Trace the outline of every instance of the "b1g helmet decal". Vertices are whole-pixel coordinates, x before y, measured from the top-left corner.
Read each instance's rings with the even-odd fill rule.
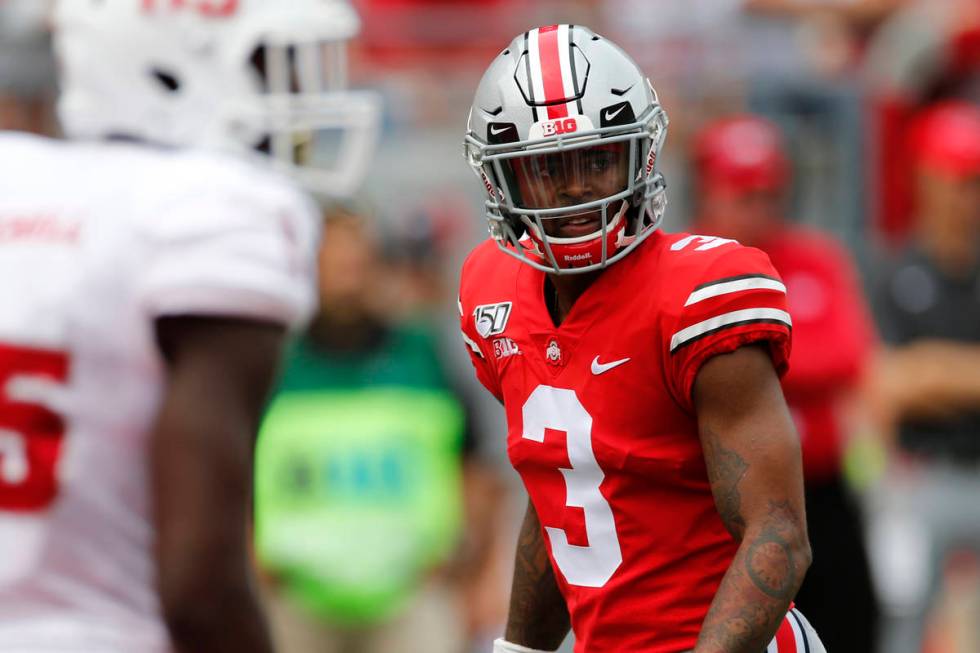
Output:
[[[594,271],[621,259],[661,224],[666,202],[664,178],[655,166],[666,136],[668,120],[652,86],[634,62],[619,47],[581,25],[551,25],[522,33],[493,61],[480,82],[470,112],[464,146],[466,158],[488,192],[485,212],[491,236],[503,251],[540,270],[561,274]]]

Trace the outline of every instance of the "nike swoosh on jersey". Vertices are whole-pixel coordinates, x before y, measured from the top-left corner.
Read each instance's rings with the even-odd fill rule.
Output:
[[[612,120],[621,112],[625,109],[626,105],[624,104],[614,111],[610,110],[606,112],[604,118],[607,122]]]
[[[597,355],[591,363],[591,372],[595,375],[600,375],[631,360],[629,357],[607,363],[600,363]]]
[[[511,126],[505,126],[500,128],[490,127],[490,131],[491,135],[497,135],[512,128]]]

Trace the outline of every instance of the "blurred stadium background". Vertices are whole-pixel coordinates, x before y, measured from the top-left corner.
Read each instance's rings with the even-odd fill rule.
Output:
[[[491,503],[473,511],[468,499],[462,541],[490,539],[491,546],[470,546],[480,556],[479,570],[466,570],[466,555],[443,566],[462,564],[463,570],[433,572],[456,593],[451,601],[460,616],[466,650],[486,651],[505,619],[511,550],[522,500],[520,486],[505,460],[502,412],[475,384],[456,331],[455,284],[462,257],[487,233],[482,211],[484,191],[463,160],[461,142],[473,91],[486,65],[514,35],[533,26],[563,22],[587,25],[623,46],[648,73],[671,120],[663,167],[669,184],[668,231],[684,230],[693,219],[692,145],[699,130],[712,119],[748,111],[771,119],[783,131],[794,168],[789,217],[833,234],[853,256],[869,298],[894,257],[915,237],[913,158],[907,134],[919,111],[944,98],[980,104],[980,0],[487,0],[353,0],[364,24],[349,53],[351,85],[380,92],[385,107],[378,148],[362,190],[341,209],[368,222],[369,237],[354,238],[352,247],[378,247],[375,284],[350,291],[373,294],[376,314],[393,323],[426,322],[433,330],[451,388],[472,412],[473,457],[484,469],[478,494]],[[0,1],[0,128],[57,133],[50,106],[57,88],[47,42],[44,0]],[[945,558],[943,590],[930,602],[927,653],[974,653],[980,650],[979,560],[974,546],[954,547]],[[846,478],[864,511],[864,525],[870,529],[890,461],[896,457],[891,440],[869,419],[846,437]],[[905,534],[871,542],[872,569],[883,556],[904,560]],[[886,612],[909,583],[894,582],[894,565],[877,577],[879,597]],[[917,576],[913,555],[901,575]],[[961,462],[979,478],[980,464],[973,460]],[[848,592],[848,579],[840,578],[840,592]]]

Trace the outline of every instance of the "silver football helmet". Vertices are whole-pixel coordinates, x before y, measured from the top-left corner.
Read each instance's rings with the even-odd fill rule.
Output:
[[[487,189],[486,215],[491,236],[503,251],[540,270],[560,274],[597,270],[622,258],[660,225],[666,205],[665,181],[656,164],[667,133],[668,119],[649,81],[623,49],[580,25],[551,25],[522,33],[494,60],[480,82],[469,117],[464,144],[466,158]]]
[[[351,194],[365,175],[377,137],[381,103],[374,93],[349,91],[346,86],[346,42],[360,30],[359,17],[346,0],[60,0],[55,11],[55,47],[61,63],[61,92],[58,111],[66,133],[73,138],[129,137],[166,145],[213,148],[245,155],[262,149],[272,161],[314,192],[331,196]]]

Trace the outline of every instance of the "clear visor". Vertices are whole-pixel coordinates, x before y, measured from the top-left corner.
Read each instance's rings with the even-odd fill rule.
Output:
[[[628,189],[630,172],[629,160],[630,146],[626,141],[540,154],[530,154],[501,161],[502,172],[513,195],[512,200],[515,207],[527,209],[543,209],[569,207],[596,201],[621,193]]]

